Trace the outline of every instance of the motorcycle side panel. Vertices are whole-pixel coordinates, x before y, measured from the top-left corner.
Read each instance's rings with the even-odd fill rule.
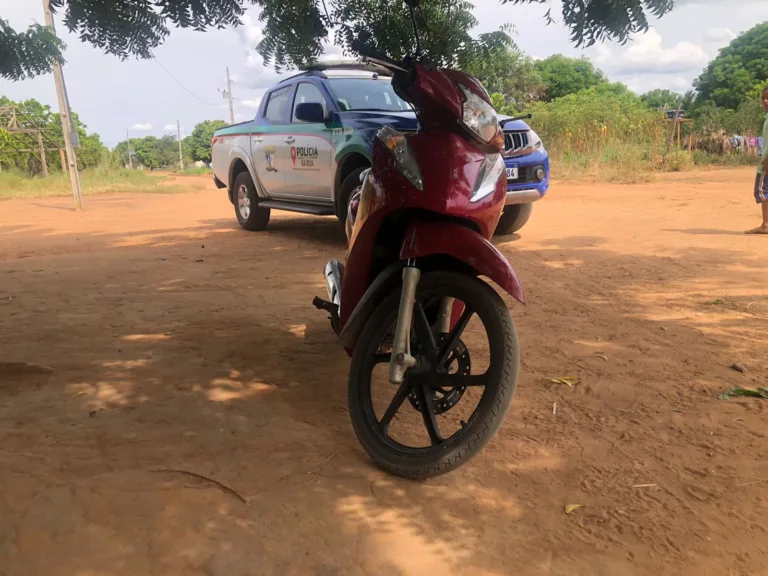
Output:
[[[520,281],[505,257],[496,248],[493,244],[476,232],[464,226],[447,222],[414,221],[406,233],[400,255],[402,260],[440,254],[449,255],[469,265],[480,274],[488,277],[521,303],[525,303],[524,291]]]

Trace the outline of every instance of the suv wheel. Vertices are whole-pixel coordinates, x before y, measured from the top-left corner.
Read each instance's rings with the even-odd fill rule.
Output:
[[[243,229],[250,231],[260,231],[265,229],[270,218],[270,208],[260,208],[258,205],[258,197],[256,193],[255,186],[248,172],[241,172],[236,177],[234,183],[234,202],[235,212],[239,223]]]
[[[505,235],[517,232],[526,224],[530,217],[532,212],[533,203],[521,204],[506,206],[494,232],[494,235]]]
[[[337,208],[337,216],[341,222],[342,228],[346,230],[346,223],[349,206],[349,203],[355,190],[363,184],[360,181],[360,174],[369,167],[364,167],[353,170],[344,180],[339,193]]]

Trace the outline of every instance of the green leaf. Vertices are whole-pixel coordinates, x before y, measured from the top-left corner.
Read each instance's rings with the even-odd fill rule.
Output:
[[[721,400],[726,400],[732,397],[750,397],[764,399],[768,399],[768,389],[760,387],[756,389],[750,389],[737,386],[729,390],[723,392],[716,397]]]

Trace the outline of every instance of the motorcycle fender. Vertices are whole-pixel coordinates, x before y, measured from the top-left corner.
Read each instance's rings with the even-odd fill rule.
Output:
[[[366,322],[379,304],[390,292],[393,286],[400,282],[401,272],[406,262],[396,262],[383,269],[369,286],[351,313],[348,320],[342,328],[337,341],[349,352],[353,349]]]
[[[470,228],[449,222],[436,222],[416,221],[411,224],[405,236],[400,255],[401,260],[416,259],[434,255],[448,255],[470,266],[480,275],[486,276],[521,303],[526,303],[523,288],[516,274],[505,257],[492,243]]]

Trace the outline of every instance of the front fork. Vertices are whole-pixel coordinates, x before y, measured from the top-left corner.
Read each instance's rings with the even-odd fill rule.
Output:
[[[410,334],[417,287],[421,274],[419,269],[411,265],[403,269],[403,285],[395,330],[391,359],[389,365],[389,381],[394,384],[402,384],[406,371],[418,362],[410,353]],[[442,299],[438,313],[436,328],[438,334],[447,334],[450,330],[452,311],[455,302],[454,298],[447,297]]]
[[[394,384],[402,384],[407,370],[416,364],[416,359],[410,354],[410,332],[417,288],[421,273],[415,266],[409,265],[403,269],[403,283],[399,308],[395,330],[391,357],[389,365],[389,381]]]

